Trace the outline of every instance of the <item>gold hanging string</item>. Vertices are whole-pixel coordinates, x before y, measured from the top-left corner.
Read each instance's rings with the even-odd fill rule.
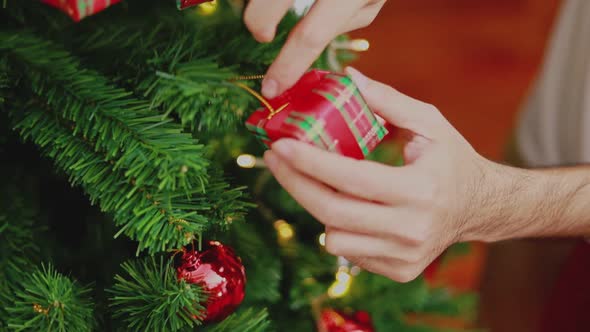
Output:
[[[232,81],[236,81],[253,80],[257,80],[264,79],[265,75],[246,75],[242,76],[238,76],[231,79],[229,80]]]
[[[267,100],[260,94],[245,84],[236,81],[252,80],[256,80],[263,79],[265,75],[250,75],[248,76],[240,76],[229,80],[231,83],[244,90],[253,96],[263,104],[267,108],[270,110],[270,114],[267,116],[267,120],[269,120],[277,114],[284,110],[285,108],[289,106],[289,102],[275,110],[268,100]]]

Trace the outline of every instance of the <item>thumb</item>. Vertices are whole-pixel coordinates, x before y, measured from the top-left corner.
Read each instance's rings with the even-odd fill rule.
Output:
[[[354,68],[347,67],[346,72],[357,86],[370,109],[382,117],[388,122],[396,127],[406,129],[423,136],[430,138],[440,132],[446,125],[446,121],[437,109],[431,105],[412,98],[403,94],[389,86],[371,79],[364,75]]]

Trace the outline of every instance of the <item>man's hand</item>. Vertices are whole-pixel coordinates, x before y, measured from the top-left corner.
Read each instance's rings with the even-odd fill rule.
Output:
[[[387,121],[404,131],[406,166],[393,167],[366,160],[359,161],[321,150],[310,145],[292,140],[280,140],[264,155],[269,168],[283,187],[318,220],[326,226],[326,248],[332,254],[345,257],[371,272],[381,274],[400,282],[408,282],[416,277],[451,244],[462,240],[470,227],[466,224],[485,211],[478,210],[483,199],[495,186],[494,164],[477,154],[458,132],[453,128],[435,107],[408,97],[389,87],[369,79],[356,71],[347,70],[371,108]]]
[[[332,40],[339,35],[369,25],[374,19],[387,0],[317,0],[309,12],[293,30],[279,55],[268,71],[262,85],[262,92],[265,97],[274,98],[296,83],[304,73],[313,63]],[[294,0],[250,0],[245,12],[245,23],[256,39],[261,42],[269,42],[273,40],[279,23],[288,10],[292,7]]]
[[[383,275],[400,282],[407,282],[415,278],[450,245],[457,242],[477,241],[488,242],[526,237],[565,236],[590,236],[590,166],[536,170],[518,169],[492,162],[480,156],[448,122],[434,106],[415,100],[387,86],[370,79],[350,68],[347,72],[354,80],[371,109],[402,131],[405,139],[404,155],[406,163],[403,167],[393,167],[366,160],[359,161],[316,148],[308,144],[292,140],[278,140],[265,155],[266,164],[279,182],[309,213],[326,226],[326,248],[332,254],[345,257],[369,271]]]

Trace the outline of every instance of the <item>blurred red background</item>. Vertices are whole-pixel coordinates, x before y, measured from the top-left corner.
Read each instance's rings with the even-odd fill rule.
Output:
[[[481,154],[493,160],[502,160],[504,148],[512,132],[516,115],[539,68],[560,2],[556,0],[389,0],[379,16],[371,26],[353,33],[353,37],[370,40],[371,48],[353,65],[373,78],[386,83],[413,97],[436,105]],[[486,256],[486,246],[477,243],[469,255],[451,262],[438,272],[437,279],[460,290],[478,290],[483,266]]]

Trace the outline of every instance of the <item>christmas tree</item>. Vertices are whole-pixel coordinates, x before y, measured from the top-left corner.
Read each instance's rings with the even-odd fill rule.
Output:
[[[258,76],[271,64],[300,16],[293,11],[282,21],[275,42],[259,45],[242,24],[242,1],[215,1],[181,11],[171,0],[127,0],[88,15],[92,1],[61,1],[73,5],[60,11],[39,1],[6,1],[0,15],[0,159],[0,331],[393,331],[441,331],[427,322],[431,316],[469,317],[475,308],[472,294],[457,294],[444,287],[433,287],[423,276],[404,285],[361,270],[342,258],[329,255],[322,246],[322,227],[277,184],[260,160],[264,147],[243,123],[261,104],[252,94],[259,90]],[[355,45],[345,36],[338,37],[312,67],[332,71],[355,56],[347,45]],[[392,143],[384,142],[368,157],[395,166],[402,162]]]

